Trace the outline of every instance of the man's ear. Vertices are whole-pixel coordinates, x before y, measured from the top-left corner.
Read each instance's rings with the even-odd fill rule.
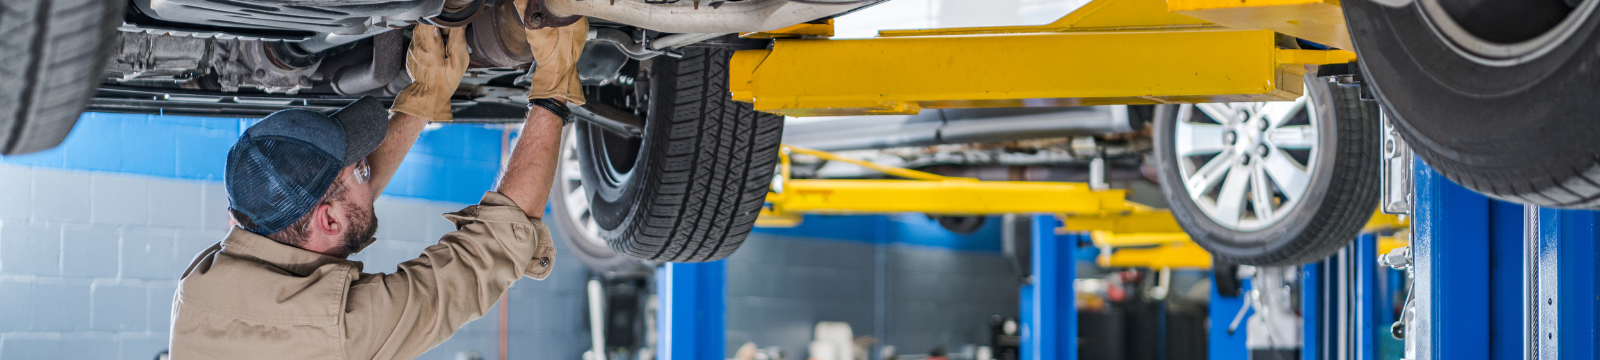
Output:
[[[342,216],[340,208],[330,203],[321,203],[314,208],[313,231],[326,235],[337,235],[341,232],[344,225],[342,221]]]

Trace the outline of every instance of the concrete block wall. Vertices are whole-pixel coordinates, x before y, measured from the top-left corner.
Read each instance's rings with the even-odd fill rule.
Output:
[[[757,229],[728,261],[728,356],[748,341],[761,347],[780,346],[789,358],[805,358],[815,324],[820,321],[842,321],[850,323],[855,336],[872,336],[882,345],[894,345],[900,354],[924,354],[938,345],[953,353],[964,344],[988,345],[988,322],[991,316],[1018,317],[1020,310],[1018,288],[1021,284],[1000,251],[998,219],[992,219],[974,235],[958,235],[940,228],[935,222],[919,214],[881,216],[807,216],[801,227],[785,229]]]
[[[171,304],[179,276],[198,252],[222,239],[229,228],[226,191],[221,183],[225,154],[240,132],[255,120],[88,113],[61,147],[29,155],[0,157],[0,359],[151,359],[168,346]],[[380,221],[377,243],[351,259],[364,262],[365,272],[389,272],[454,228],[439,214],[454,211],[476,201],[491,184],[498,167],[501,129],[449,124],[424,133],[384,196],[374,205]],[[508,358],[578,358],[587,347],[584,286],[588,272],[558,244],[557,271],[545,281],[519,280],[508,293]],[[420,358],[451,359],[468,350],[490,359],[499,357],[499,307]]]

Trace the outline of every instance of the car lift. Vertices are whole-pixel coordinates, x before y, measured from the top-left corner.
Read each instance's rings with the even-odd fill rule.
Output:
[[[770,49],[737,51],[730,64],[730,89],[735,100],[752,103],[757,110],[793,116],[909,114],[928,108],[1055,106],[1291,100],[1300,95],[1303,77],[1316,65],[1349,63],[1356,57],[1346,50],[1300,50],[1291,37],[1344,49],[1352,49],[1338,0],[1094,0],[1050,25],[887,31],[872,39],[831,40],[831,20],[745,36],[777,39]],[[1306,308],[1303,359],[1376,359],[1377,336],[1388,336],[1387,298],[1372,295],[1378,280],[1378,250],[1411,245],[1407,250],[1381,251],[1407,268],[1413,283],[1403,328],[1407,359],[1595,358],[1596,329],[1596,212],[1527,207],[1494,201],[1449,182],[1424,164],[1386,170],[1386,181],[1396,174],[1411,174],[1414,190],[1411,233],[1384,240],[1366,235],[1331,259],[1302,268]],[[785,146],[784,170],[759,223],[765,226],[795,224],[801,213],[923,212],[947,214],[1045,213],[1034,220],[1032,283],[1024,287],[1025,359],[1076,359],[1073,251],[1081,237],[1090,236],[1098,247],[1116,248],[1102,263],[1199,267],[1203,263],[1167,213],[1124,201],[1123,192],[1081,183],[983,182],[857,163],[911,180],[816,180],[787,178],[788,155],[827,156],[823,153]],[[668,263],[659,274],[662,359],[720,359],[724,346],[725,261],[705,263]],[[1229,305],[1213,294],[1213,319],[1229,316],[1214,311],[1240,308],[1242,299]],[[1243,339],[1242,334],[1222,335],[1213,333],[1213,345]],[[1227,321],[1212,321],[1213,330],[1226,330]]]

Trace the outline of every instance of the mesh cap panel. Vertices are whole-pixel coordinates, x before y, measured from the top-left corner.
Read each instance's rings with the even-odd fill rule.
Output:
[[[249,217],[248,221],[241,221],[241,226],[257,234],[270,235],[286,228],[312,209],[337,177],[343,166],[338,158],[304,141],[280,136],[258,136],[237,143],[230,152],[225,182],[229,193],[230,207]]]

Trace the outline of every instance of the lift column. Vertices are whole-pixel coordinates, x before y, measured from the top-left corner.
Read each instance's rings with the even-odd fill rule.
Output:
[[[1414,171],[1414,200],[1411,246],[1414,295],[1414,315],[1405,331],[1408,359],[1503,359],[1520,358],[1523,332],[1515,327],[1522,323],[1522,270],[1524,253],[1521,248],[1524,239],[1523,206],[1495,201],[1457,185],[1417,159]],[[1501,327],[1508,331],[1490,332],[1491,327]]]
[[[1022,333],[1022,359],[1033,360],[1077,360],[1077,314],[1075,300],[1076,261],[1074,255],[1080,234],[1057,235],[1055,230],[1063,225],[1054,215],[1037,215],[1033,217],[1031,233],[1031,281],[1023,287],[1021,295],[1023,306],[1022,313],[1025,329]]]
[[[1596,223],[1600,215],[1593,211],[1547,209],[1522,206],[1490,199],[1456,185],[1418,160],[1414,169],[1416,207],[1411,244],[1416,297],[1414,304],[1415,317],[1406,329],[1408,359],[1595,359],[1596,329]]]
[[[721,359],[726,358],[726,260],[703,263],[668,263],[657,270],[657,292],[660,303],[657,311],[658,343],[657,359],[670,360]]]

